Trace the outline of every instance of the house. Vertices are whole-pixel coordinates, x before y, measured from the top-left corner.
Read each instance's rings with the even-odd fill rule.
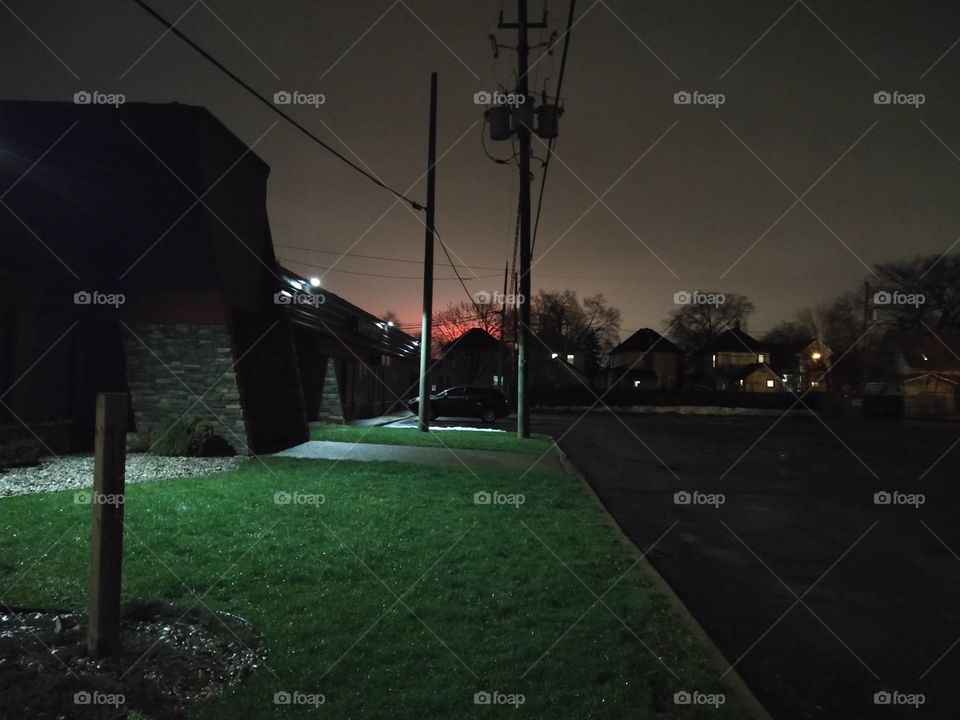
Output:
[[[942,374],[930,372],[911,375],[903,380],[904,414],[908,417],[942,416],[955,414],[957,406],[957,392],[960,381],[956,376],[950,377]]]
[[[772,366],[780,376],[784,389],[793,392],[801,392],[820,389],[826,390],[829,379],[828,373],[832,365],[833,351],[824,343],[816,339],[809,338],[799,341],[786,344],[776,344],[772,346]]]
[[[38,436],[52,452],[82,451],[93,447],[95,396],[102,391],[128,392],[131,400],[129,431],[144,434],[167,418],[188,412],[206,416],[238,452],[271,452],[306,440],[311,419],[378,412],[395,400],[383,385],[400,388],[416,381],[416,340],[376,326],[372,316],[330,293],[306,290],[307,281],[277,265],[266,208],[268,165],[203,107],[130,103],[119,107],[52,102],[0,102],[0,192],[5,193],[0,224],[0,438]]]
[[[701,384],[716,390],[743,390],[746,386],[744,371],[752,365],[771,365],[773,346],[756,340],[738,326],[726,330],[718,335],[694,356],[694,372],[701,380]],[[765,380],[762,386],[766,387]]]
[[[897,399],[899,412],[908,417],[952,415],[956,413],[958,388],[960,384],[960,338],[946,334],[940,336],[908,331],[891,331],[879,342],[880,378],[865,385],[866,405],[878,397]]]
[[[488,386],[504,388],[506,384],[504,375],[512,374],[510,370],[513,358],[508,345],[502,342],[483,329],[477,327],[466,330],[459,336],[441,347],[441,357],[431,373],[431,379],[436,391],[453,386],[465,385]]]
[[[612,350],[609,357],[609,386],[619,385],[623,389],[673,389],[678,386],[681,376],[682,350],[659,333],[649,328],[642,328],[634,333]]]
[[[753,363],[741,369],[737,378],[737,384],[740,389],[746,392],[759,393],[766,393],[783,392],[785,388],[783,378],[766,363]]]

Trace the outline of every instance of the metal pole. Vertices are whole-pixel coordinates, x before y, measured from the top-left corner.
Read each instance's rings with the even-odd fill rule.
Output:
[[[431,76],[431,89],[429,119],[428,164],[426,214],[425,227],[423,305],[418,411],[420,432],[429,432],[430,397],[431,391],[429,380],[431,348],[433,281],[435,223],[437,95],[438,77],[435,71]]]
[[[519,150],[520,196],[519,200],[520,218],[520,285],[517,299],[519,310],[519,342],[517,368],[517,435],[522,438],[528,438],[530,434],[527,387],[527,365],[530,347],[530,250],[531,228],[530,169],[531,129],[522,123],[518,130]],[[517,94],[526,102],[529,94],[528,73],[528,31],[527,0],[518,0],[518,48],[519,66]]]

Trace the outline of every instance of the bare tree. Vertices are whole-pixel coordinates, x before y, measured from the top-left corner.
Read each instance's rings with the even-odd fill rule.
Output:
[[[755,309],[753,303],[745,296],[734,293],[705,292],[698,294],[715,298],[723,297],[723,302],[693,302],[682,305],[671,312],[663,324],[666,331],[681,347],[690,352],[699,351],[724,331],[745,322]]]
[[[875,270],[880,279],[873,283],[879,287],[872,301],[878,312],[878,318],[882,323],[924,330],[924,326],[935,331],[960,331],[960,255],[935,255],[876,265]]]
[[[621,311],[610,306],[602,293],[579,300],[576,292],[568,290],[555,292],[540,290],[532,300],[531,307],[532,330],[543,343],[557,351],[579,350],[586,354],[589,366],[597,367],[618,342],[621,319]]]
[[[438,355],[441,348],[455,340],[468,330],[475,327],[481,328],[497,339],[510,340],[509,316],[507,338],[501,338],[502,305],[494,303],[473,303],[464,301],[459,303],[449,303],[446,309],[434,313],[432,329],[433,351]]]

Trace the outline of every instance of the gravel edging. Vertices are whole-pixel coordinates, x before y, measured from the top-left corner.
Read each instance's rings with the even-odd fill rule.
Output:
[[[92,487],[93,481],[94,461],[92,455],[69,455],[42,459],[39,465],[28,467],[0,470],[0,498],[5,497]],[[126,459],[126,484],[200,476],[233,470],[246,460],[242,457],[219,457],[211,458],[154,456],[146,453],[129,453]]]

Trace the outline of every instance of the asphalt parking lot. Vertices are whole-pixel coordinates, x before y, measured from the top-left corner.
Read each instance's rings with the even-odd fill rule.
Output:
[[[536,415],[533,430],[551,434],[582,471],[617,522],[642,550],[656,543],[649,558],[775,718],[960,718],[960,696],[954,686],[960,661],[960,423],[894,420],[820,420],[812,418],[654,416],[594,414],[582,419],[572,415]]]

